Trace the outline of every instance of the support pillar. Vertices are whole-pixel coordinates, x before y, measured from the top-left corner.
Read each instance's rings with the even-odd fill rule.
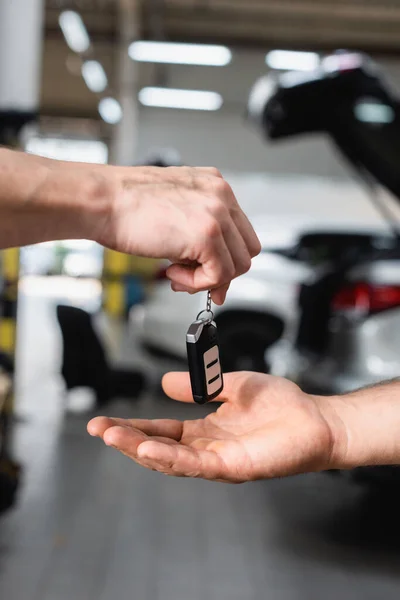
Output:
[[[135,164],[137,152],[138,108],[137,94],[138,88],[138,66],[129,56],[128,52],[129,46],[138,36],[140,19],[139,0],[119,0],[119,34],[117,98],[121,105],[123,113],[122,120],[114,128],[114,133],[111,145],[111,164],[130,166]],[[104,257],[103,279],[104,299],[103,304],[105,312],[112,317],[122,318],[126,315],[127,305],[127,288],[128,280],[132,273],[132,258],[105,248]]]
[[[18,149],[20,132],[25,125],[35,120],[38,112],[40,85],[40,69],[42,52],[44,0],[0,0],[0,144]],[[19,249],[10,249],[0,252],[0,350],[3,354],[2,365],[9,368],[15,356],[17,333],[17,311],[19,264]],[[20,467],[10,458],[9,425],[13,411],[14,402],[12,393],[6,396],[5,404],[0,411],[0,512],[13,504],[18,485]]]
[[[23,127],[37,118],[40,89],[40,71],[42,51],[44,4],[42,0],[1,0],[0,5],[0,144],[15,148],[19,147],[19,135]],[[10,249],[0,253],[0,265],[3,275],[3,288],[0,292],[0,349],[14,357],[15,352],[18,285],[19,269],[19,249]]]

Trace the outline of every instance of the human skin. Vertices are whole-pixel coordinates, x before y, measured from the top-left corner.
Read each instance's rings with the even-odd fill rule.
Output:
[[[290,381],[262,374],[248,373],[226,374],[224,392],[217,400],[223,404],[214,412],[203,419],[182,422],[171,420],[130,420],[99,417],[88,423],[88,431],[142,466],[173,476],[202,478],[221,482],[238,483],[334,469],[349,469],[362,466],[400,464],[400,382],[391,382],[342,396],[323,397],[306,394]],[[183,402],[192,402],[189,376],[184,373],[171,373],[164,377],[163,388],[170,397]]]
[[[249,270],[252,258],[260,252],[260,243],[250,223],[240,207],[230,186],[215,168],[162,167],[123,167],[54,161],[0,147],[0,248],[14,247],[53,240],[86,238],[95,241],[109,248],[129,254],[169,260],[172,264],[166,273],[175,291],[194,293],[211,289],[214,303],[223,304],[231,280]]]

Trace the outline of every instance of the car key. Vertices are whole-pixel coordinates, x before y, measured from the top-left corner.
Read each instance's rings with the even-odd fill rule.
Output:
[[[207,299],[207,308],[198,315],[196,321],[191,324],[188,330],[186,338],[187,350],[191,384],[194,401],[199,404],[204,404],[218,397],[223,390],[223,375],[220,362],[220,356],[217,329],[211,308],[211,292],[208,292]]]

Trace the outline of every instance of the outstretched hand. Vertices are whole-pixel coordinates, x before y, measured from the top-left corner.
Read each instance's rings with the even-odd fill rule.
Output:
[[[182,422],[173,420],[129,420],[98,417],[89,423],[88,430],[91,435],[101,437],[106,444],[115,448],[142,466],[170,475],[181,477],[193,477],[233,483],[239,483],[259,479],[285,476],[311,471],[318,471],[330,468],[336,441],[332,426],[333,410],[328,399],[306,395],[294,384],[283,379],[252,373],[236,373],[225,376],[225,390],[218,400],[223,403],[216,412],[202,419]],[[163,386],[166,393],[174,399],[184,402],[192,402],[189,376],[183,373],[172,373],[165,376]]]

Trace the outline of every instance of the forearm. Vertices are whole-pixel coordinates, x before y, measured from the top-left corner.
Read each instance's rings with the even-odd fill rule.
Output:
[[[0,248],[12,247],[58,239],[86,237],[86,232],[90,230],[89,223],[90,219],[101,218],[106,212],[112,194],[110,182],[104,179],[96,165],[76,165],[43,159],[33,156],[0,148]]]
[[[345,395],[322,400],[328,407],[328,417],[331,421],[334,434],[334,444],[331,460],[333,468],[349,469],[360,466],[383,465],[400,465],[400,381],[393,381]]]

